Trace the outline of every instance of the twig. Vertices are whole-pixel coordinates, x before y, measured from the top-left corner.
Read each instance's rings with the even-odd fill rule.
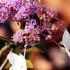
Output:
[[[24,45],[24,58],[26,54],[26,49],[27,45],[28,44]]]
[[[8,46],[4,46],[0,51],[0,57],[2,53],[2,52],[8,48]]]
[[[7,57],[1,66],[0,65],[0,70],[4,70],[3,69],[6,64],[8,60]]]
[[[52,38],[52,42],[58,46],[60,49],[61,45],[58,43],[53,39]]]

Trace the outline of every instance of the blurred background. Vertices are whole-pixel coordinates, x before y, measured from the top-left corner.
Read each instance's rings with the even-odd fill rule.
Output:
[[[28,68],[28,70],[70,70],[70,59],[67,55],[67,54],[64,49],[60,50],[56,45],[54,45],[51,47],[50,48],[51,45],[48,46],[47,44],[46,46],[44,46],[46,50],[47,51],[43,53],[42,51],[41,53],[41,50],[35,47],[29,49],[28,51],[30,54],[29,53],[29,57],[27,57],[28,61],[29,59],[33,65],[33,68]],[[63,20],[65,23],[64,23],[66,27],[69,27],[70,25],[70,0],[42,0],[42,4],[43,3],[49,7],[51,8],[55,8],[59,11],[62,16]],[[18,27],[15,22],[12,22],[11,26],[14,27],[12,29],[14,30],[11,32],[10,28],[9,31],[10,29],[10,33],[8,33],[8,31],[9,30],[5,30],[8,28],[3,28],[3,27],[1,24],[0,31],[0,36],[5,38],[9,38],[11,34],[13,32],[16,32],[18,28]],[[6,57],[9,52],[9,49],[7,49],[3,51],[2,56],[0,56],[0,66],[2,64]],[[0,47],[5,46],[5,44],[7,41],[3,39],[1,39],[0,42]],[[8,70],[10,65],[11,64],[7,64],[3,70]],[[5,3],[7,0],[4,0]],[[10,35],[8,37],[8,34]]]

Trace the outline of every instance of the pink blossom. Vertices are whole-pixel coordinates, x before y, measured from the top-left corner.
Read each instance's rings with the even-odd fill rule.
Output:
[[[18,42],[21,43],[22,42],[23,44],[24,40],[23,42],[23,37],[24,31],[22,30],[20,30],[16,32],[13,36],[13,40],[14,42]]]
[[[8,18],[9,12],[8,14],[8,9],[5,7],[1,7],[0,10],[0,23],[4,23]]]
[[[10,11],[11,9],[12,11],[12,9],[16,11],[20,9],[22,4],[22,0],[8,0],[7,4],[6,5]]]

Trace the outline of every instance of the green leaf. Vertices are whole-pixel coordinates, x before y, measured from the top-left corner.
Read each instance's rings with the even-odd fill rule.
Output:
[[[31,61],[29,60],[27,60],[26,63],[27,64],[27,68],[33,68],[33,65]]]
[[[61,41],[60,44],[63,45],[63,41]]]
[[[14,44],[9,44],[9,46],[8,44],[9,48],[15,50],[16,49],[16,45]]]

